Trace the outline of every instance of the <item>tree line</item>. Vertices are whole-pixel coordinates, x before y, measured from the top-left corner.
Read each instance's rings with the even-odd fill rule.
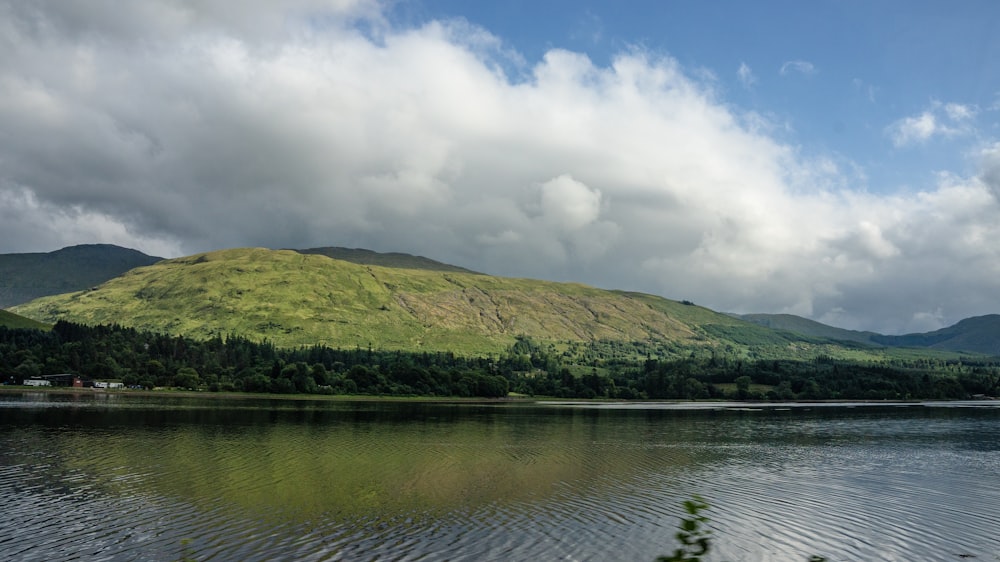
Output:
[[[19,385],[27,378],[68,372],[92,380],[117,380],[132,388],[168,387],[230,392],[393,395],[498,398],[513,392],[528,396],[624,399],[745,399],[787,400],[852,399],[962,399],[980,395],[995,395],[1000,387],[1000,363],[991,360],[967,361],[892,360],[877,363],[851,362],[821,356],[808,360],[745,359],[725,354],[702,354],[656,345],[651,348],[639,343],[612,346],[628,348],[628,353],[608,354],[609,342],[572,343],[561,353],[521,336],[505,353],[490,357],[467,357],[445,352],[407,352],[362,348],[344,349],[318,345],[289,349],[235,335],[202,340],[143,331],[114,325],[90,326],[60,321],[49,331],[0,327],[0,382]],[[648,351],[647,357],[637,357],[635,351]]]

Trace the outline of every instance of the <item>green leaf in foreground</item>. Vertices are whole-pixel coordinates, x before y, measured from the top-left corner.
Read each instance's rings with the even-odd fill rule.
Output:
[[[691,500],[687,500],[682,504],[688,516],[682,519],[675,537],[681,545],[672,555],[658,557],[656,562],[700,562],[709,552],[711,548],[711,530],[705,527],[710,520],[701,513],[709,508],[707,502],[699,496],[695,495]],[[826,558],[814,555],[808,558],[808,562],[826,562]]]

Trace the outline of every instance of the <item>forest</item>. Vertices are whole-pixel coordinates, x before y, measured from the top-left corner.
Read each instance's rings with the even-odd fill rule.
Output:
[[[755,359],[715,350],[666,348],[648,342],[603,342],[544,345],[522,336],[505,353],[489,357],[467,357],[451,353],[387,351],[368,348],[341,349],[322,346],[280,348],[268,342],[254,342],[236,335],[205,340],[140,331],[115,325],[88,326],[60,321],[49,331],[0,327],[0,380],[6,385],[18,385],[28,378],[71,372],[86,380],[119,380],[130,388],[171,388],[220,392],[243,392],[283,394],[376,395],[497,398],[515,396],[596,399],[874,400],[955,399],[995,396],[1000,388],[1000,359],[990,357],[950,359],[896,357],[880,361],[850,361],[822,355],[809,359]]]

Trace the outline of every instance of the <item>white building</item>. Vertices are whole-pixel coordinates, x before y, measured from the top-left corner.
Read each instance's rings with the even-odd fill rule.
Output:
[[[38,387],[43,386],[51,386],[50,381],[41,379],[26,379],[23,381],[23,385],[28,386]]]
[[[119,381],[94,381],[93,386],[94,388],[105,389],[120,389],[124,388],[124,383]]]

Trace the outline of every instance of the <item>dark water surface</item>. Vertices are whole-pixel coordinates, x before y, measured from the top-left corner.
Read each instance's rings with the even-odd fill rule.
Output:
[[[649,560],[672,551],[682,501],[697,493],[708,499],[716,548],[711,560],[805,560],[811,553],[846,560],[1000,560],[1000,404],[989,402],[900,405],[809,405],[742,408],[707,405],[442,404],[394,402],[334,402],[25,393],[0,395],[0,559],[5,560],[615,560]]]

